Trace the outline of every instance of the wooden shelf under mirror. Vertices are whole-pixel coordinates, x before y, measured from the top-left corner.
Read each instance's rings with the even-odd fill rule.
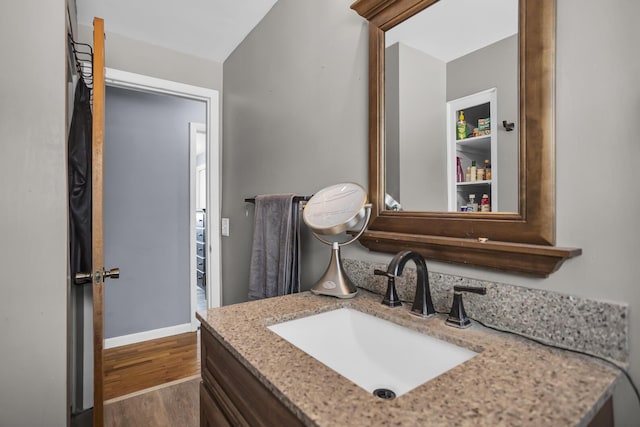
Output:
[[[555,0],[519,0],[517,12],[518,90],[517,112],[518,158],[517,212],[492,212],[488,214],[446,212],[418,211],[394,211],[385,208],[386,185],[385,166],[385,32],[431,6],[444,3],[433,0],[357,0],[350,7],[369,21],[369,188],[372,213],[368,229],[359,240],[368,249],[392,253],[407,249],[417,250],[429,259],[489,268],[515,273],[544,277],[557,270],[564,260],[580,255],[582,249],[555,247],[555,112],[554,108],[555,86],[555,31],[556,9]]]
[[[581,249],[573,248],[565,248],[527,244],[474,239],[453,238],[428,235],[418,235],[379,231],[370,231],[362,235],[358,241],[370,250],[393,253],[402,250],[414,250],[422,254],[426,259],[489,268],[502,271],[540,277],[545,277],[558,270],[564,260],[581,254]]]

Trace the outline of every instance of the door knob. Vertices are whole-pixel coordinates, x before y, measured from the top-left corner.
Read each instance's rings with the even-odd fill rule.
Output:
[[[92,274],[90,273],[76,273],[74,278],[76,284],[81,284],[92,281]]]
[[[76,273],[74,277],[76,284],[81,284],[93,281],[98,284],[102,283],[103,279],[106,278],[118,279],[120,274],[120,268],[113,268],[113,269],[101,271],[99,270],[94,273]]]
[[[120,269],[118,268],[112,268],[114,269],[106,270],[105,270],[103,275],[105,279],[106,278],[108,277],[114,279],[118,279],[120,274]]]

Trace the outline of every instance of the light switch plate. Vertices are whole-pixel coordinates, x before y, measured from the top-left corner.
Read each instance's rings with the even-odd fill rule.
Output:
[[[227,238],[230,234],[230,231],[229,218],[222,218],[221,221],[221,232],[222,236],[227,236]]]

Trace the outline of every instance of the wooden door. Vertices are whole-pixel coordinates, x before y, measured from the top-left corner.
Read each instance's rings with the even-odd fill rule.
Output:
[[[100,427],[104,426],[104,371],[103,364],[104,334],[104,322],[103,317],[104,295],[103,286],[105,278],[119,278],[119,269],[105,270],[103,256],[103,158],[105,110],[104,20],[100,18],[94,18],[93,51],[93,73],[92,156],[91,174],[92,178],[91,188],[92,210],[91,218],[92,226],[92,251],[91,272],[76,272],[75,279],[78,284],[88,280],[92,281],[93,321],[93,341],[94,369],[93,373],[94,391],[93,426]]]
[[[94,48],[93,67],[93,117],[92,140],[92,253],[93,323],[94,331],[93,338],[94,360],[94,401],[93,426],[102,427],[104,422],[103,399],[103,388],[104,370],[103,365],[104,331],[103,312],[104,298],[103,285],[105,273],[103,255],[103,157],[105,110],[105,77],[104,54],[104,21],[100,18],[94,18],[94,25],[93,44]]]

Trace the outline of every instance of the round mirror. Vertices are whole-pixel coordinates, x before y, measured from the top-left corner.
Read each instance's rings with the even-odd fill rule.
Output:
[[[352,183],[341,183],[324,188],[314,195],[305,206],[303,217],[305,222],[315,234],[332,235],[341,233],[358,224],[365,217],[365,206],[367,202],[367,195],[364,189],[359,185]]]

